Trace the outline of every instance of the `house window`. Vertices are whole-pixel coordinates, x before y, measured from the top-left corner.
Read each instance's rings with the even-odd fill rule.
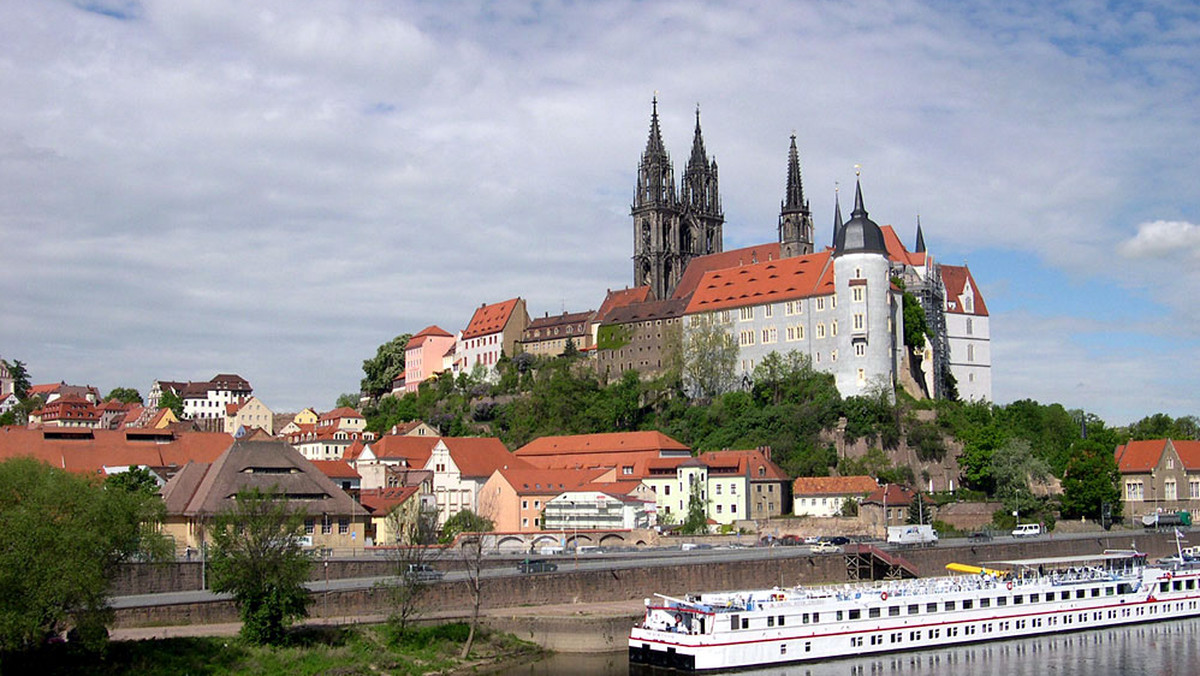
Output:
[[[715,494],[717,495],[721,495],[722,493],[722,485],[718,483],[716,484],[715,485]]]
[[[528,501],[526,500],[522,500],[521,505],[522,510],[528,509]]]
[[[754,307],[744,307],[739,309],[739,319],[743,321],[748,321],[754,319]]]
[[[1125,497],[1127,501],[1140,501],[1144,500],[1144,486],[1142,481],[1126,481],[1126,493]]]
[[[324,516],[323,518],[321,532],[322,534],[327,535],[332,533],[332,524],[331,520],[329,516]]]
[[[864,313],[855,313],[853,316],[853,330],[857,331],[861,331],[865,329],[865,317]]]
[[[755,344],[755,332],[752,330],[744,330],[739,333],[739,344],[745,346]]]
[[[1200,498],[1200,479],[1190,479],[1189,484],[1190,498],[1195,499]]]
[[[967,361],[972,363],[975,359],[975,348],[974,344],[968,344],[967,349]]]
[[[855,354],[857,357],[861,357],[865,356],[865,343],[857,342],[854,346]]]
[[[1166,481],[1164,484],[1164,500],[1177,500],[1177,485],[1175,480],[1171,479]]]
[[[816,311],[823,311],[825,308],[825,298],[816,298]]]
[[[344,535],[349,533],[349,528],[350,522],[349,518],[342,517],[338,519],[338,533]]]
[[[310,535],[314,534],[315,530],[315,519],[305,519],[304,524],[304,531],[306,535]]]
[[[966,323],[966,335],[973,335],[973,321],[971,318],[967,318]]]
[[[838,322],[839,321],[835,320],[831,322],[831,336],[838,336]]]
[[[623,466],[622,469],[622,474],[625,475],[632,475],[633,473],[633,466]]]
[[[764,317],[769,318],[773,317],[773,305],[767,305],[763,307],[764,311]]]
[[[822,323],[818,323],[816,327],[816,338],[821,339],[825,338],[825,325]]]

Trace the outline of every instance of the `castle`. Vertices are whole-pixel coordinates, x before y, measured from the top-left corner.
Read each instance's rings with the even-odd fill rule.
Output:
[[[651,344],[662,341],[662,326],[677,324],[684,335],[715,323],[731,334],[738,348],[735,378],[748,384],[758,363],[771,352],[805,354],[815,368],[832,373],[844,397],[899,385],[929,396],[991,400],[990,330],[985,302],[967,267],[935,263],[918,222],[914,249],[909,252],[891,226],[880,226],[869,217],[858,180],[850,220],[843,222],[840,200],[834,204],[832,246],[816,252],[812,214],[804,193],[795,135],[788,150],[786,183],[777,226],[777,241],[730,251],[722,249],[723,218],[716,161],[709,158],[703,140],[698,109],[691,153],[680,183],[676,187],[673,165],[663,143],[655,96],[647,144],[639,162],[631,213],[634,228],[633,285],[650,289],[641,303],[622,305],[597,318],[600,327],[622,325],[621,340],[599,344],[597,367],[603,372],[662,370],[662,351]],[[931,335],[913,350],[905,347],[903,299],[906,290],[918,299]]]

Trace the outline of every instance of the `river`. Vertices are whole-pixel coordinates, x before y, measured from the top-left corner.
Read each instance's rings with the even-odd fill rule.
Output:
[[[1200,673],[1200,618],[1186,620],[1143,624],[1131,626],[977,644],[969,646],[899,653],[878,657],[853,658],[816,663],[773,667],[735,672],[741,675],[802,676],[871,676],[887,674],[919,676],[1139,676],[1193,676]],[[556,676],[564,674],[584,676],[626,676],[629,672],[627,657],[624,652],[593,655],[556,654],[538,662],[511,667],[498,673],[504,676]]]

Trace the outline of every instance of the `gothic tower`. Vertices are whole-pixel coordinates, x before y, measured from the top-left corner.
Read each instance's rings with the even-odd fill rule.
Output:
[[[781,211],[778,224],[781,258],[788,258],[813,253],[813,223],[808,201],[804,197],[796,139],[793,133],[789,150],[787,180],[785,198],[781,204]]]
[[[634,286],[649,285],[656,298],[665,299],[671,296],[687,265],[693,257],[722,251],[722,235],[723,215],[719,196],[717,164],[707,158],[700,128],[698,111],[692,153],[684,174],[679,197],[676,193],[671,162],[662,140],[655,96],[653,104],[649,137],[639,165],[635,198],[631,210],[634,222]]]
[[[690,258],[699,255],[705,255],[722,251],[722,227],[724,222],[719,193],[717,164],[714,158],[710,163],[707,157],[701,131],[699,110],[697,106],[693,144],[690,157],[681,183],[681,226],[680,253],[684,267]]]

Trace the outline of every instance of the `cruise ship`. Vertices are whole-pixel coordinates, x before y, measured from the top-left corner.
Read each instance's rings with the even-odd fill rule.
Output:
[[[1098,555],[995,561],[979,566],[948,564],[949,576],[826,586],[761,589],[647,599],[644,618],[629,634],[629,660],[635,670],[641,665],[685,671],[726,670],[920,649],[1188,617],[1200,615],[1200,563],[1182,555],[1167,563],[1148,564],[1143,552],[1110,550]]]

